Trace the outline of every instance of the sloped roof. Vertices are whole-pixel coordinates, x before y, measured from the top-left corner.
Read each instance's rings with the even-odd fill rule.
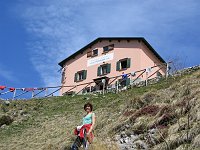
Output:
[[[143,42],[151,51],[162,63],[167,63],[164,60],[154,49],[145,39],[146,38],[140,37],[100,37],[96,39],[95,40],[88,44],[84,47],[79,50],[65,59],[58,63],[61,67],[65,64],[64,63],[73,58],[77,55],[80,54],[80,53],[85,51],[86,49],[90,47],[96,43],[101,40],[139,40]]]

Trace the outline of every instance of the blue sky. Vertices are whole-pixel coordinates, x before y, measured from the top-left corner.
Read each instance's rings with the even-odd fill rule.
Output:
[[[200,64],[199,56],[200,54],[200,30],[199,26],[200,22],[200,0],[170,0],[166,1],[160,0],[150,0],[146,1],[136,0],[80,0],[76,1],[66,0],[0,0],[0,85],[5,85],[8,87],[34,87],[55,86],[60,85],[60,76],[58,63],[90,42],[99,37],[138,37],[144,37],[153,47],[166,61],[175,60],[177,65],[187,67]]]

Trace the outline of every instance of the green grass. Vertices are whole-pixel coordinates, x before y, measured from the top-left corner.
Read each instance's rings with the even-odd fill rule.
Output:
[[[195,74],[186,75],[179,77],[169,77],[167,80],[163,79],[159,82],[155,84],[149,85],[146,87],[133,87],[129,90],[117,93],[108,93],[104,95],[82,95],[70,96],[54,97],[26,100],[19,100],[11,101],[11,105],[7,106],[1,104],[0,114],[12,115],[16,111],[18,115],[14,119],[16,122],[4,128],[0,128],[0,146],[6,146],[2,143],[9,143],[9,141],[16,143],[26,140],[32,145],[36,144],[36,147],[44,146],[40,149],[51,149],[47,147],[53,147],[53,149],[59,149],[60,146],[65,145],[68,147],[74,138],[73,134],[73,130],[75,126],[80,124],[82,116],[84,115],[83,105],[87,102],[91,102],[94,107],[94,111],[97,117],[95,132],[98,142],[107,137],[112,139],[114,135],[120,133],[124,125],[130,122],[131,128],[126,132],[131,132],[142,129],[146,129],[142,133],[146,134],[147,127],[156,121],[162,114],[153,116],[147,113],[137,115],[144,110],[161,104],[174,109],[171,105],[172,102],[177,103],[187,97],[193,98],[199,94],[193,95],[195,88],[190,88],[190,87],[195,86],[195,83],[190,84],[190,80],[199,80],[199,73]],[[164,91],[169,92],[174,92],[174,97],[162,92]],[[188,85],[190,93],[185,93],[185,85]],[[15,145],[10,143],[9,148],[12,149]],[[22,149],[24,148],[20,145],[15,149]],[[138,122],[131,121],[133,117]],[[95,145],[105,145],[102,142]],[[19,115],[22,110],[25,114]],[[26,139],[26,137],[30,137],[30,139]],[[169,124],[169,128],[172,124]]]
[[[5,136],[1,136],[1,138],[8,137],[12,136],[12,134],[20,134],[24,130],[33,126],[36,127],[38,126],[37,120],[39,116],[40,123],[42,121],[42,117],[53,117],[54,115],[58,115],[66,113],[75,113],[76,115],[76,111],[81,110],[84,104],[88,101],[89,101],[93,104],[95,109],[106,108],[112,107],[111,112],[113,111],[115,112],[117,108],[119,111],[119,106],[123,104],[126,101],[133,97],[138,97],[148,92],[153,90],[157,90],[165,88],[167,88],[173,83],[181,80],[181,78],[168,78],[168,80],[163,79],[159,82],[155,84],[147,86],[148,87],[135,87],[126,91],[116,94],[112,93],[108,93],[104,95],[77,95],[73,97],[69,96],[56,97],[40,99],[25,100],[20,100],[12,101],[11,105],[9,106],[3,106],[7,108],[5,109],[20,110],[26,110],[29,115],[30,113],[32,117],[27,119],[28,120],[10,126],[5,130],[0,130],[0,134]]]

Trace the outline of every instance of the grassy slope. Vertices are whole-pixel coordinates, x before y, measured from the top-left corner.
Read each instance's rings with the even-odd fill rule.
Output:
[[[95,131],[96,138],[91,148],[95,150],[113,149],[117,149],[113,136],[123,131],[125,125],[129,125],[128,130],[127,128],[125,133],[132,132],[145,136],[147,130],[151,128],[159,128],[159,133],[157,136],[157,143],[153,145],[150,142],[151,149],[156,149],[197,148],[200,144],[199,140],[200,136],[200,108],[200,72],[199,70],[191,74],[166,80],[164,80],[156,84],[145,87],[128,89],[130,90],[118,94],[94,95],[67,97],[55,97],[43,99],[36,99],[24,101],[12,101],[10,105],[6,106],[1,102],[0,115],[6,114],[12,116],[15,121],[10,125],[0,129],[0,149],[5,150],[10,149],[28,149],[41,150],[68,149],[74,139],[73,128],[81,123],[81,119],[83,115],[83,105],[88,101],[94,104],[97,121]],[[166,123],[162,123],[163,119],[165,119]]]

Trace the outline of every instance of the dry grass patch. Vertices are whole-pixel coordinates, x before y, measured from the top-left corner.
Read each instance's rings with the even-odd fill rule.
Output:
[[[118,146],[115,142],[113,142],[107,139],[108,140],[104,139],[96,138],[96,140],[94,140],[94,142],[90,145],[89,150],[120,150]]]

